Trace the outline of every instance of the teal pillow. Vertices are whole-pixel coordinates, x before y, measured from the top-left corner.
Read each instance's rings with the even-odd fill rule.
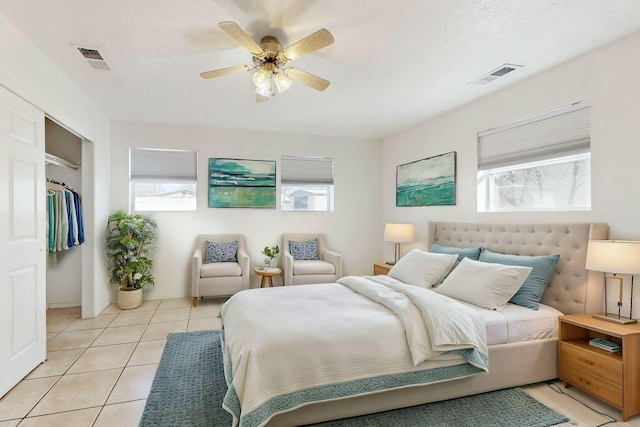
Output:
[[[548,283],[551,279],[559,259],[559,255],[537,256],[527,256],[511,255],[496,253],[484,248],[481,254],[479,260],[485,262],[496,263],[508,265],[532,267],[532,270],[527,278],[515,295],[508,301],[512,303],[538,311],[540,301]]]
[[[462,259],[467,258],[474,260],[479,260],[481,249],[480,247],[468,248],[463,248],[453,247],[442,245],[438,243],[434,243],[429,250],[429,252],[445,254],[453,254],[458,255],[458,261],[462,261]]]

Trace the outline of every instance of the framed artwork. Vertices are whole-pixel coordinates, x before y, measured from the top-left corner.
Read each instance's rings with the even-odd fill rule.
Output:
[[[397,166],[396,183],[396,206],[401,207],[445,205],[456,205],[456,152],[450,152],[436,156]]]
[[[232,159],[226,158],[209,158],[208,171],[208,207],[213,208],[276,208],[276,161]]]

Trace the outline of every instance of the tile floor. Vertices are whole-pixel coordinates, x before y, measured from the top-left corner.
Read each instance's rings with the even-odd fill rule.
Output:
[[[122,311],[113,303],[94,319],[80,319],[80,308],[48,310],[47,315],[47,362],[39,366],[0,400],[0,427],[39,427],[43,426],[96,427],[116,426],[120,427],[137,426],[166,341],[167,333],[220,328],[219,312],[224,299],[202,299],[197,308],[192,307],[190,298],[146,301],[138,309]]]
[[[79,319],[79,308],[50,310],[47,314],[48,361],[37,368],[0,400],[0,427],[41,427],[45,426],[96,427],[125,427],[138,425],[145,403],[168,333],[220,328],[220,320],[217,316],[224,300],[209,299],[201,300],[198,307],[192,308],[190,298],[144,302],[138,309],[122,311],[113,303],[94,319]],[[523,388],[540,401],[571,419],[564,426],[597,427],[615,419],[615,425],[640,427],[640,415],[631,418],[625,423],[620,421],[620,412],[574,388],[564,389],[559,381],[554,381],[554,389],[567,393],[562,395],[545,383],[529,385]],[[600,413],[586,407],[569,396],[575,397]]]

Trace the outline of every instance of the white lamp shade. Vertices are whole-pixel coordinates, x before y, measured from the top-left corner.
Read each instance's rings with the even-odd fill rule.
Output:
[[[271,87],[271,86],[267,87],[257,87],[255,91],[258,94],[262,96],[267,98],[272,96],[273,95],[273,91]]]
[[[291,87],[292,83],[291,79],[287,76],[286,76],[284,72],[281,72],[274,75],[273,79],[279,93],[283,93]]]
[[[413,224],[393,223],[389,223],[385,225],[384,237],[384,241],[398,243],[402,243],[414,241],[415,239],[414,227]]]
[[[257,88],[269,88],[271,85],[271,79],[272,75],[269,71],[263,68],[261,68],[255,72],[252,77],[253,82]]]
[[[619,274],[628,274],[635,275],[640,274],[640,241],[604,240],[589,240],[586,261],[586,269],[588,270]]]

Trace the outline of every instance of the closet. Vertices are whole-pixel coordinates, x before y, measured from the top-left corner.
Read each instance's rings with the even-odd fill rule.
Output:
[[[0,316],[0,398],[4,395],[46,358],[46,307],[82,307],[82,318],[93,318],[103,309],[108,298],[106,290],[95,286],[94,269],[95,259],[95,197],[93,193],[95,182],[93,137],[89,132],[89,138],[83,138],[70,131],[35,105],[5,87],[0,85],[0,229]],[[80,193],[83,209],[85,242],[50,259],[46,242],[47,178],[66,183]],[[101,211],[105,210],[108,198],[106,193],[99,201]],[[69,120],[81,129],[80,124],[63,114]]]
[[[66,229],[62,230],[65,234],[64,240],[61,237],[62,233],[54,233],[54,229],[59,232],[64,224],[61,220],[60,210],[47,216],[48,244],[46,275],[46,300],[47,308],[82,307],[82,247],[84,239],[83,223],[79,221],[83,215],[84,205],[82,175],[82,152],[83,140],[49,118],[45,118],[45,172],[47,181],[48,209],[50,200],[64,198],[67,192],[67,203],[64,214],[68,216],[72,230],[71,239],[67,240]],[[76,195],[80,197],[80,204],[74,199]],[[77,209],[81,212],[79,216]]]

